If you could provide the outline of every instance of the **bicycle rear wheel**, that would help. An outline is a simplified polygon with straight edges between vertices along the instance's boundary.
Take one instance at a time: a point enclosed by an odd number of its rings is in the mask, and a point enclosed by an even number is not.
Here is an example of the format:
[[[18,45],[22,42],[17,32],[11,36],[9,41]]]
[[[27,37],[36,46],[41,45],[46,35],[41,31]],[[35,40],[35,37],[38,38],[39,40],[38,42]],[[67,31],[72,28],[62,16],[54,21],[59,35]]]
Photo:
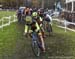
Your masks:
[[[50,37],[50,33],[53,32],[51,24],[47,24],[47,31],[49,34]]]

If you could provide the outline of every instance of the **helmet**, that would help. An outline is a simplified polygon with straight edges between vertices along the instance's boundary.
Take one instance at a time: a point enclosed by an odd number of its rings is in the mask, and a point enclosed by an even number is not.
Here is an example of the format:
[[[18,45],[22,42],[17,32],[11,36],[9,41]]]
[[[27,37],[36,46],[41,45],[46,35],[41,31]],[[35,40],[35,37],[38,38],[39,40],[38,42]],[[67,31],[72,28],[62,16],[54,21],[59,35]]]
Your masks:
[[[33,12],[36,12],[37,10],[37,8],[35,8],[34,7]]]
[[[33,12],[32,15],[34,17],[38,15],[37,12]]]

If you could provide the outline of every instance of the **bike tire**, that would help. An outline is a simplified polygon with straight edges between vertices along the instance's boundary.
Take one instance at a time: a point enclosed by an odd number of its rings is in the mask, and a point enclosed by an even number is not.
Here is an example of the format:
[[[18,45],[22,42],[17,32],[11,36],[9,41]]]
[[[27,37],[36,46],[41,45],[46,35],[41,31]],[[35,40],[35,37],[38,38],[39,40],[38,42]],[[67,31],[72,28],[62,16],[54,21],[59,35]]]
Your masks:
[[[32,44],[32,50],[35,56],[39,57],[40,55],[40,49],[38,45],[38,42],[37,41],[33,41]]]
[[[51,24],[48,24],[47,31],[50,37],[51,32],[53,32],[53,30]]]
[[[32,44],[31,44],[32,45],[32,50],[35,56],[37,56],[37,57],[40,56],[39,39],[36,33],[34,32],[35,34],[32,36]],[[34,36],[35,36],[35,39],[33,39]],[[35,35],[36,34],[36,35]]]

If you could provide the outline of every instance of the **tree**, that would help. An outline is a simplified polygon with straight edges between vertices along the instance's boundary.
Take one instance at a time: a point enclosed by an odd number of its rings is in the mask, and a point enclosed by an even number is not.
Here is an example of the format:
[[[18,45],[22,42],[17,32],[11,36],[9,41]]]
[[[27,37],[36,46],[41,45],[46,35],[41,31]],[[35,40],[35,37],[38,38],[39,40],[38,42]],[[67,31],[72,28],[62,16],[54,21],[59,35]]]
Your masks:
[[[32,7],[39,7],[39,1],[37,0],[32,0]]]
[[[54,4],[57,0],[29,0],[30,2],[28,4],[31,8],[31,6],[35,7],[39,7],[48,8],[52,8]],[[16,8],[14,7],[18,8],[20,6],[26,6],[27,5],[27,1],[26,3],[27,0],[0,0],[0,4],[4,5],[3,6],[8,8],[9,7]],[[64,1],[66,0],[61,0],[62,4],[63,5],[64,5]]]

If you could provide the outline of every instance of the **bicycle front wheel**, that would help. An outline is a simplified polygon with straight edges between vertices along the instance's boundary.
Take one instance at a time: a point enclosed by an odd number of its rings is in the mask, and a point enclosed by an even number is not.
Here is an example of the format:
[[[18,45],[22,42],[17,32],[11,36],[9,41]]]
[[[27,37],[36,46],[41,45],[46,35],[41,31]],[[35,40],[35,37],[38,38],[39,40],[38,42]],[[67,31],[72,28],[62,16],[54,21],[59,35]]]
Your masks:
[[[35,56],[38,56],[36,57],[40,56],[40,49],[38,45],[38,42],[37,41],[33,41],[32,44],[32,50]]]

